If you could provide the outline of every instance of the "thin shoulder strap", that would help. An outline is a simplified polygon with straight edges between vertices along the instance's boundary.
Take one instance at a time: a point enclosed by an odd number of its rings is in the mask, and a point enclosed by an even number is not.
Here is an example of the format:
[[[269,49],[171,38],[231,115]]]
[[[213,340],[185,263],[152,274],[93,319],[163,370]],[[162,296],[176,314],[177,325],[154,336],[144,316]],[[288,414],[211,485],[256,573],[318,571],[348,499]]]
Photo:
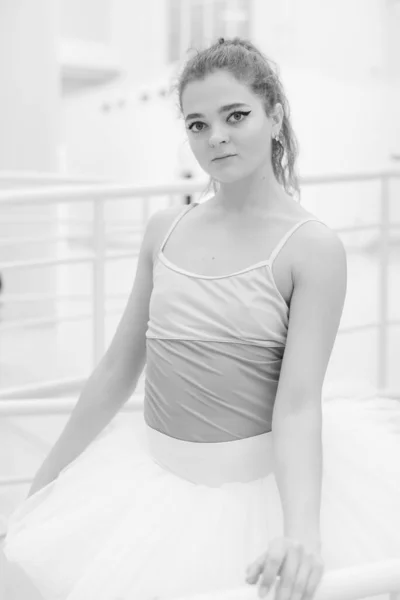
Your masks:
[[[269,261],[271,265],[287,241],[298,228],[304,224],[310,221],[314,221],[321,222],[320,220],[316,218],[312,217],[305,219],[296,224],[287,232],[284,235],[277,244],[273,250],[270,256]]]
[[[166,235],[159,249],[159,252],[162,252],[165,245],[172,232],[178,223],[185,214],[190,211],[193,207],[197,205],[197,203],[191,203],[181,211],[173,221],[169,229],[168,230]]]

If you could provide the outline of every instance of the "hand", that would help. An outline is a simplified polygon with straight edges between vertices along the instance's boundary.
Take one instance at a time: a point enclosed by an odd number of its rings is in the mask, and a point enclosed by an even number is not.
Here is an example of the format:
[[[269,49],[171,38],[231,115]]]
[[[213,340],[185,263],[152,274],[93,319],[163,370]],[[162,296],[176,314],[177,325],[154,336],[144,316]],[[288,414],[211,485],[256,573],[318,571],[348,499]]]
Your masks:
[[[268,550],[249,566],[246,579],[247,583],[255,584],[259,578],[259,598],[265,597],[275,582],[279,573],[280,579],[275,595],[275,600],[312,600],[322,578],[324,568],[319,549],[302,543],[287,537],[280,537],[272,540],[269,545]]]

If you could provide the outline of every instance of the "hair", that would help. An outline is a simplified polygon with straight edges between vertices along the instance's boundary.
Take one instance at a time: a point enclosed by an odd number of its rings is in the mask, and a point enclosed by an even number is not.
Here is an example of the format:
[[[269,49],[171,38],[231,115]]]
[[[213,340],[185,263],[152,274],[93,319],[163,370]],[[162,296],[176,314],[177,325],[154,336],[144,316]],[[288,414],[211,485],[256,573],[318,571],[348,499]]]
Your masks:
[[[276,64],[268,58],[248,40],[237,37],[230,39],[221,38],[209,47],[201,50],[195,50],[193,55],[187,61],[173,86],[172,91],[176,90],[178,94],[178,110],[181,117],[183,115],[182,100],[182,95],[187,85],[194,81],[204,80],[207,76],[219,70],[223,70],[232,74],[238,81],[247,85],[255,95],[261,99],[267,116],[271,116],[273,109],[277,103],[281,103],[284,113],[282,125],[278,140],[267,140],[272,144],[271,153],[271,159],[273,171],[277,180],[291,197],[297,193],[300,199],[300,190],[298,176],[295,168],[295,164],[298,153],[298,142],[291,125],[289,104],[279,77],[279,70]],[[214,193],[218,191],[218,182],[210,176],[210,181],[203,195],[208,193],[213,185]]]

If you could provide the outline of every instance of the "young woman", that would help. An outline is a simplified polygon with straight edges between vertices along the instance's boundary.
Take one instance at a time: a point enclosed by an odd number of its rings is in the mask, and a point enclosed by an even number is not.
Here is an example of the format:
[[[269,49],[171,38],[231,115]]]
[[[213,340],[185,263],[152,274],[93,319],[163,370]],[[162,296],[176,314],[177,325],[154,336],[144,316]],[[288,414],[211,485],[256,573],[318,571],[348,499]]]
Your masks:
[[[192,57],[185,65],[178,82],[179,105],[193,153],[214,184],[214,196],[202,203],[157,212],[149,221],[143,238],[134,285],[116,334],[106,354],[89,379],[67,425],[36,476],[30,494],[11,517],[4,550],[8,559],[21,567],[47,600],[123,600],[177,597],[234,588],[254,584],[260,597],[274,586],[277,600],[304,600],[313,598],[325,571],[400,555],[400,441],[393,426],[400,421],[400,408],[394,400],[336,398],[329,402],[321,396],[324,378],[341,317],[346,291],[346,254],[338,235],[293,199],[299,191],[295,168],[297,145],[290,123],[288,103],[275,68],[250,42],[238,38],[220,41]],[[146,374],[143,428],[134,436],[128,423],[106,427],[134,390],[145,364]]]

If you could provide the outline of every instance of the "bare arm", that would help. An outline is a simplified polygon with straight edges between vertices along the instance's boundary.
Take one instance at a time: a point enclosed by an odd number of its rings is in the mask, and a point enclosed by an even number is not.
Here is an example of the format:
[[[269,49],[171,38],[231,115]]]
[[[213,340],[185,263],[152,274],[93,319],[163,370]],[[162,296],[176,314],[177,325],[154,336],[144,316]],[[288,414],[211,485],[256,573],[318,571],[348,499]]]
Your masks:
[[[107,351],[87,381],[64,429],[36,475],[28,495],[32,494],[57,477],[61,470],[82,453],[85,449],[112,419],[133,393],[146,362],[146,333],[149,316],[149,306],[153,283],[153,270],[154,252],[162,234],[174,215],[173,208],[156,212],[148,221],[140,249],[135,280],[124,312],[113,339]]]
[[[347,269],[345,250],[336,234],[321,224],[316,224],[304,243],[304,251],[298,256],[293,270],[294,288],[291,302],[288,334],[274,409],[272,428],[276,479],[281,498],[284,516],[285,535],[305,543],[313,550],[320,549],[320,507],[323,459],[322,452],[322,410],[321,403],[323,382],[342,314],[346,290]]]

